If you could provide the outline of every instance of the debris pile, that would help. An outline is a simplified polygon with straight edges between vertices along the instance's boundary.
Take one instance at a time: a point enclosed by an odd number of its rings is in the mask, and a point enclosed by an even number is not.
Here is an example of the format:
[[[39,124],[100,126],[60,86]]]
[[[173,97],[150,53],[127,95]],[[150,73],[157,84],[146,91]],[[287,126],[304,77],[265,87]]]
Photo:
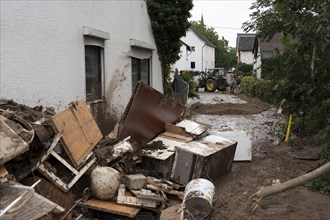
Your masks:
[[[237,143],[215,134],[211,135],[207,131],[210,126],[181,118],[186,110],[183,106],[139,81],[121,120],[109,135],[103,137],[85,101],[72,102],[67,109],[57,113],[51,108],[38,107],[32,108],[7,100],[0,100],[1,145],[0,158],[0,213],[1,219],[39,219],[45,216],[49,219],[78,219],[84,217],[98,219],[122,218],[169,219],[169,215],[176,219],[193,219],[206,217],[211,211],[214,188],[212,182],[231,170]],[[196,210],[195,205],[201,207]]]

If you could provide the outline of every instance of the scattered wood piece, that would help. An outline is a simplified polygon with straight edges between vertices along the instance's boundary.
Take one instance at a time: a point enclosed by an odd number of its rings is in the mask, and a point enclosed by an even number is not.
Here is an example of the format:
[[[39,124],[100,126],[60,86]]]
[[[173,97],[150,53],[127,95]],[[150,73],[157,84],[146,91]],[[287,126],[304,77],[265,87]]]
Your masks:
[[[173,187],[168,185],[164,183],[159,183],[155,182],[147,181],[147,184],[157,187],[158,189],[171,190],[173,189]]]
[[[187,132],[185,128],[168,123],[165,124],[165,129],[166,131],[159,136],[161,136],[166,138],[175,140],[183,142],[188,142],[194,139],[194,135],[191,135],[193,134]]]
[[[175,205],[168,207],[170,208],[165,209],[161,212],[160,219],[161,220],[176,220],[183,219],[183,213],[182,204],[177,204]]]
[[[124,216],[132,218],[135,217],[140,210],[140,208],[133,207],[122,205],[112,201],[105,201],[93,199],[91,199],[83,203],[81,202],[77,205],[79,206],[94,210],[101,211],[113,214]]]
[[[280,184],[270,186],[262,187],[259,191],[254,194],[252,198],[253,202],[251,209],[253,213],[258,206],[263,198],[283,192],[301,185],[303,185],[310,181],[330,172],[330,162],[327,162],[327,163],[316,169],[308,173],[290,180]]]
[[[165,202],[165,200],[161,197],[151,191],[151,190],[142,189],[140,190],[130,190],[134,196],[138,197],[138,198],[154,200],[154,201]]]
[[[183,185],[175,183],[171,181],[167,180],[163,180],[163,182],[175,188],[175,189],[179,189],[183,187]]]
[[[137,207],[141,207],[156,208],[157,206],[157,202],[153,200],[148,199],[144,199],[125,195],[125,185],[123,184],[121,184],[118,191],[117,202],[117,203],[122,204],[129,205]]]
[[[192,141],[193,139],[192,137],[188,137],[181,135],[169,132],[165,132],[161,134],[158,136],[162,137],[177,141],[186,142]]]
[[[0,178],[4,178],[5,177],[9,174],[6,168],[4,167],[6,166],[1,165],[0,168]]]
[[[176,126],[178,126],[182,127],[189,133],[193,135],[198,136],[202,135],[205,131],[211,127],[211,125],[206,124],[189,120],[186,119],[176,124]]]
[[[164,192],[168,194],[175,195],[182,200],[183,200],[184,196],[184,194],[185,193],[174,190],[164,188],[155,186],[156,185],[148,184],[146,186],[147,190],[148,189],[156,191],[160,191]]]

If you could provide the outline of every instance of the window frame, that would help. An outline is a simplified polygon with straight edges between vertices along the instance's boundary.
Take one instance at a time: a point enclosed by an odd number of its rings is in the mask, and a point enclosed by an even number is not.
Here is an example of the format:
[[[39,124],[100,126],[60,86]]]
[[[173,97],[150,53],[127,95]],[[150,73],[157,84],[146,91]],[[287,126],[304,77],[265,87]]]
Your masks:
[[[106,40],[110,40],[110,33],[100,30],[85,26],[82,26],[82,32],[84,44],[84,65],[85,73],[84,77],[85,85],[85,93],[86,101],[93,102],[93,101],[97,101],[99,100],[104,101],[105,97],[105,71],[106,73],[105,66],[105,42]],[[86,84],[87,84],[86,62],[86,46],[95,46],[100,47],[99,52],[100,50],[100,60],[99,62],[101,75],[100,77],[101,83],[100,81],[101,89],[100,94],[96,95],[88,95],[87,92],[87,88]]]
[[[100,83],[100,87],[101,87],[99,92],[90,94],[87,93],[87,70],[86,72],[87,67],[86,64],[87,66],[86,60],[85,61],[85,89],[86,101],[93,101],[101,99],[103,99],[104,95],[105,82],[104,77],[104,48],[100,46],[96,45],[93,45],[85,44],[84,52],[85,54],[85,59],[86,59],[86,47],[92,47],[97,48],[98,52],[98,72],[100,80],[99,85]]]
[[[142,75],[141,73],[142,67],[141,65],[143,60],[146,60],[147,62],[147,73],[148,77],[147,82],[143,81],[149,85],[151,85],[151,66],[152,60],[151,56],[150,58],[140,59],[135,57],[131,57],[131,64],[132,70],[131,68],[132,85],[132,89],[134,89],[138,81],[142,80]],[[135,83],[133,80],[133,60],[136,60],[137,62],[137,79]]]
[[[195,69],[196,67],[196,62],[195,61],[191,61],[190,64],[190,69]]]

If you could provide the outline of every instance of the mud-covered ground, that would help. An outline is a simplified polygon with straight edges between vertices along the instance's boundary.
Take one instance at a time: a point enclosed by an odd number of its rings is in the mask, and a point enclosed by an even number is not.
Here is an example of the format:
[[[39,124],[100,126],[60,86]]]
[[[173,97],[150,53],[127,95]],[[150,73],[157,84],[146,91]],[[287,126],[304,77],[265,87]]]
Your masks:
[[[315,192],[310,191],[304,186],[297,187],[282,193],[265,198],[259,205],[253,214],[250,211],[252,195],[262,187],[271,185],[274,180],[284,182],[308,172],[317,167],[322,160],[315,161],[294,159],[296,156],[301,157],[316,157],[321,148],[303,140],[303,143],[299,150],[285,144],[282,141],[283,136],[275,135],[278,122],[286,123],[286,117],[278,113],[275,107],[263,102],[256,98],[252,98],[241,94],[237,95],[233,95],[218,93],[211,93],[199,92],[201,99],[188,100],[189,115],[191,119],[212,125],[211,130],[217,130],[224,126],[230,127],[232,130],[245,131],[250,135],[252,144],[252,162],[234,162],[231,172],[219,179],[215,183],[216,189],[216,193],[213,212],[210,214],[209,219],[234,219],[290,219],[294,220],[325,219],[330,219],[330,196]]]

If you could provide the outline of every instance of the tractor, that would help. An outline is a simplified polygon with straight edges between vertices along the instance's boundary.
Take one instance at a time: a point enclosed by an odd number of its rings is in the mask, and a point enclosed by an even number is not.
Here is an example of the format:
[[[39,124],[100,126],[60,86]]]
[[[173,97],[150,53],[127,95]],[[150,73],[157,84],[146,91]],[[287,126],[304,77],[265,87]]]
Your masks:
[[[199,72],[199,74],[195,74],[194,78],[197,85],[197,88],[205,88],[205,91],[209,92],[213,92],[218,89],[220,91],[224,91],[227,89],[228,85],[224,68],[215,68],[213,69],[209,69],[206,73],[204,72]]]

